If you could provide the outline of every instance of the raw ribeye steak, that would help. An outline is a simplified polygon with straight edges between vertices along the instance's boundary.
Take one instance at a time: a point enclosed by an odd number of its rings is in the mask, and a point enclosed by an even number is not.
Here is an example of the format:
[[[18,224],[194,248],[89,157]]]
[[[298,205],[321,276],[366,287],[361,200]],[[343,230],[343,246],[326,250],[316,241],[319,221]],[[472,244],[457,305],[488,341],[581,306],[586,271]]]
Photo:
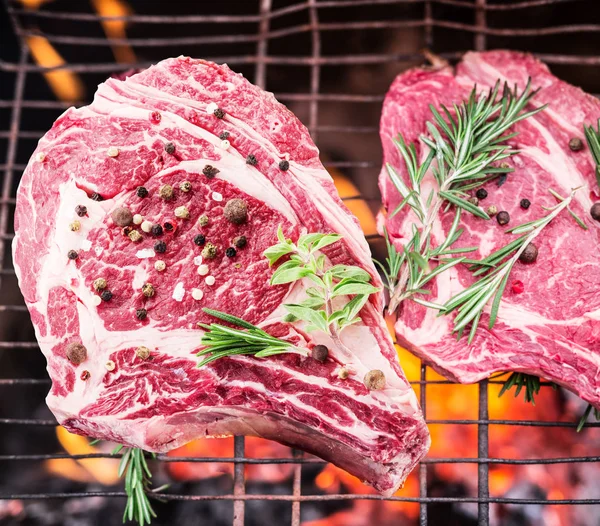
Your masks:
[[[507,160],[514,171],[485,185],[487,197],[478,204],[485,210],[492,205],[509,213],[510,224],[502,227],[496,219],[485,220],[463,212],[461,222],[465,231],[456,247],[480,247],[468,258],[481,259],[512,241],[517,236],[505,232],[508,228],[545,216],[544,208],[556,205],[549,188],[566,197],[578,186],[571,207],[584,221],[589,230],[581,229],[565,210],[545,228],[535,240],[538,250],[536,263],[515,263],[503,296],[497,321],[492,330],[488,330],[489,304],[483,315],[473,342],[469,346],[466,336],[457,340],[453,331],[452,315],[438,317],[438,312],[408,300],[401,305],[396,330],[399,342],[453,380],[467,383],[478,381],[497,371],[519,371],[549,379],[570,389],[595,406],[600,407],[600,230],[600,223],[591,217],[590,209],[600,196],[594,173],[595,166],[584,136],[584,125],[595,125],[600,115],[600,101],[553,76],[545,65],[529,55],[507,51],[494,51],[483,53],[467,53],[455,69],[448,67],[409,70],[396,78],[385,99],[380,129],[385,161],[391,163],[402,177],[407,177],[406,168],[392,139],[400,132],[407,141],[415,141],[421,157],[426,147],[418,138],[426,132],[426,121],[433,120],[428,105],[452,107],[466,98],[475,85],[482,90],[491,88],[498,79],[523,91],[530,76],[533,88],[541,88],[532,101],[532,107],[548,104],[545,110],[518,123],[512,131],[520,132],[510,143],[521,152]],[[440,274],[427,301],[441,304],[473,283],[476,279],[464,264]],[[407,209],[385,221],[389,233],[398,248],[408,241],[415,218]],[[384,203],[388,211],[395,210],[401,199],[384,165],[379,179]],[[433,246],[439,245],[450,227],[455,210],[441,212],[433,227]]]
[[[380,294],[373,294],[361,312],[362,322],[343,330],[341,338],[353,356],[341,356],[327,334],[318,331],[308,334],[301,323],[285,323],[282,302],[292,303],[305,294],[306,283],[272,286],[268,283],[273,272],[262,252],[276,243],[278,226],[293,240],[308,232],[337,232],[344,239],[324,249],[329,264],[356,264],[369,272],[376,287],[381,285],[357,221],[342,204],[304,125],[269,93],[260,90],[226,67],[187,58],[168,59],[123,81],[111,78],[99,87],[92,105],[66,111],[42,139],[24,174],[17,198],[14,255],[16,270],[53,383],[47,402],[60,423],[71,431],[155,451],[167,451],[198,437],[232,434],[258,435],[309,451],[333,462],[386,493],[395,491],[428,448],[429,438],[416,398],[401,369],[383,319]],[[197,324],[216,322],[201,310],[208,307],[237,316],[307,350],[320,343],[330,348],[330,358],[324,363],[294,353],[262,359],[246,356],[221,359],[199,368],[197,356],[203,331]],[[370,369],[384,372],[385,388],[369,391],[362,380]],[[339,374],[342,365],[351,375]]]

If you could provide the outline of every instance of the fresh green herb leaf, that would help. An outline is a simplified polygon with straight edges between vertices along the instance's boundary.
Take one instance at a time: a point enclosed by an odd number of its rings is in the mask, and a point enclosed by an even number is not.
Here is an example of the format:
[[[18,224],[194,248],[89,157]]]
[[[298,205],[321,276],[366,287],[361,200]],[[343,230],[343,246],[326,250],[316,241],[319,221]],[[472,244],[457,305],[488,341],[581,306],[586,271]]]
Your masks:
[[[261,329],[243,320],[232,315],[204,307],[204,312],[214,317],[246,330],[237,329],[217,324],[199,324],[206,331],[201,340],[203,349],[197,353],[197,357],[204,357],[197,366],[200,367],[224,357],[239,355],[254,355],[258,357],[289,352],[297,353],[307,356],[309,351],[297,347],[290,343],[270,335]]]
[[[584,428],[590,415],[593,411],[594,416],[597,421],[600,420],[600,410],[595,408],[590,404],[589,404],[586,409],[584,413],[580,419],[576,429],[578,433]]]
[[[523,389],[525,389],[524,396],[525,401],[535,406],[535,396],[539,394],[540,388],[540,380],[538,377],[522,373],[512,373],[504,384],[499,394],[499,397],[512,388],[516,386],[515,395],[515,399]]]
[[[120,446],[114,450],[117,452],[123,450],[122,456],[119,466],[118,473],[120,477],[125,473],[125,488],[127,496],[127,501],[123,517],[123,522],[135,520],[141,526],[151,523],[152,518],[156,518],[156,514],[153,510],[147,495],[150,490],[152,474],[147,464],[144,452],[140,449]]]
[[[600,189],[600,119],[598,119],[597,125],[594,131],[593,125],[585,126],[584,124],[584,129],[587,142],[591,153],[594,160],[596,164],[596,171],[595,169],[597,183]]]

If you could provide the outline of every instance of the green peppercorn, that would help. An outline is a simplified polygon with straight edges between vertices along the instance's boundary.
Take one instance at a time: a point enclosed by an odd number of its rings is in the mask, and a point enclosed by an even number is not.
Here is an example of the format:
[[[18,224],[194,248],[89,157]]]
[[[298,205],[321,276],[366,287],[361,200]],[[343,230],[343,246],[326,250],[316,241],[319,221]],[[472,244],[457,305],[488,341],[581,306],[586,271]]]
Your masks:
[[[385,378],[384,373],[380,370],[375,370],[368,371],[364,378],[364,383],[366,387],[370,390],[377,390],[385,388]]]
[[[208,259],[212,259],[216,257],[217,253],[217,247],[213,244],[209,242],[207,242],[201,253],[202,257]]]
[[[155,290],[152,284],[148,283],[147,283],[142,286],[142,291],[143,295],[147,297],[151,297],[155,295]]]

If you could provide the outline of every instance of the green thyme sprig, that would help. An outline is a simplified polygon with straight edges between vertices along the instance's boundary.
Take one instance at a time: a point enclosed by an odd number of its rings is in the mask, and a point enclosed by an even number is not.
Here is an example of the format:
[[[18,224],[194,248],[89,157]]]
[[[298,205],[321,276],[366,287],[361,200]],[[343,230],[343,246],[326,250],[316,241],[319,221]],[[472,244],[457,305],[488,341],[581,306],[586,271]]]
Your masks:
[[[590,415],[593,411],[594,418],[598,421],[600,420],[600,409],[595,408],[589,403],[587,408],[579,421],[576,431],[579,432],[584,428]]]
[[[208,308],[203,308],[204,312],[216,318],[242,329],[237,329],[217,324],[198,324],[206,330],[201,340],[201,345],[205,347],[196,356],[205,358],[199,362],[198,367],[227,356],[244,355],[253,355],[258,358],[262,358],[274,355],[293,352],[307,356],[309,351],[297,347],[290,343],[270,335],[258,327],[232,315]]]
[[[468,324],[472,324],[469,336],[469,344],[473,341],[481,316],[488,303],[492,301],[488,328],[492,329],[495,325],[502,296],[507,284],[511,271],[524,250],[542,231],[547,225],[565,209],[568,209],[580,226],[586,228],[582,221],[569,207],[577,189],[574,189],[566,199],[551,190],[552,195],[559,201],[554,207],[544,208],[550,213],[543,217],[509,229],[506,233],[523,234],[515,240],[481,260],[474,262],[470,268],[475,276],[489,272],[466,289],[452,297],[442,306],[432,304],[428,305],[439,309],[441,314],[447,315],[457,310],[457,315],[454,319],[453,331],[458,333],[459,339]]]
[[[528,82],[523,92],[519,94],[516,85],[512,91],[505,83],[500,97],[500,81],[491,90],[478,96],[475,86],[467,100],[454,107],[454,114],[443,105],[440,112],[430,104],[433,122],[426,122],[430,136],[420,138],[430,148],[424,161],[419,164],[415,144],[407,145],[401,134],[395,142],[405,162],[409,180],[407,185],[388,162],[387,173],[403,198],[391,217],[408,205],[416,217],[411,240],[407,244],[408,254],[404,261],[390,301],[389,311],[393,312],[401,302],[421,291],[420,280],[411,279],[420,273],[417,266],[426,271],[430,261],[441,255],[435,253],[432,247],[431,232],[434,223],[442,207],[454,205],[458,214],[461,209],[484,219],[489,219],[487,213],[468,201],[468,191],[478,187],[499,175],[511,172],[512,168],[496,164],[517,153],[506,141],[517,133],[505,134],[514,124],[543,110],[545,106],[539,107],[527,112],[523,111],[536,93]],[[462,229],[456,229],[443,243],[445,253],[467,252],[473,249],[452,249],[462,233]],[[423,180],[431,168],[438,190],[432,190],[426,196],[422,187]]]
[[[370,284],[371,276],[368,272],[358,266],[338,265],[325,269],[326,261],[325,255],[320,253],[321,249],[339,241],[342,237],[338,234],[313,233],[300,236],[296,244],[285,238],[280,225],[277,232],[279,242],[266,250],[264,254],[271,266],[285,256],[289,256],[289,260],[280,265],[273,274],[269,284],[275,285],[292,283],[306,278],[312,282],[312,286],[306,289],[307,298],[300,303],[283,305],[288,312],[286,321],[291,322],[301,320],[308,323],[307,331],[319,330],[328,334],[343,352],[350,353],[340,340],[340,334],[343,329],[360,321],[359,312],[368,300],[370,294],[377,293],[379,289]],[[336,299],[342,296],[354,296],[341,307]]]
[[[594,130],[593,125],[585,126],[584,127],[586,139],[594,160],[596,164],[596,168],[595,172],[598,185],[600,188],[600,119],[598,119],[597,128],[598,129]]]
[[[148,466],[143,450],[137,448],[127,447],[120,445],[113,450],[112,454],[117,454],[122,451],[122,457],[119,465],[118,474],[121,478],[125,473],[125,488],[127,496],[127,502],[123,517],[123,522],[135,520],[141,526],[151,523],[152,518],[156,518],[156,514],[153,510],[147,495],[150,490],[152,474]],[[157,491],[165,488],[157,488]]]

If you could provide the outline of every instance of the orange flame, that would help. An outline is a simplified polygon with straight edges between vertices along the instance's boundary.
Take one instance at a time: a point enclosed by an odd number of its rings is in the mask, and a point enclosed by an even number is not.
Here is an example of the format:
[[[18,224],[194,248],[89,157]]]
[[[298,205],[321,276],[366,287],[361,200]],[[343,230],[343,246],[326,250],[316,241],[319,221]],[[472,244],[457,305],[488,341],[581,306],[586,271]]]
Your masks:
[[[100,16],[107,17],[124,17],[132,14],[132,10],[127,3],[121,0],[91,0],[95,10]],[[107,37],[115,39],[126,39],[126,34],[125,27],[127,23],[123,20],[104,20],[101,22]],[[112,50],[116,61],[120,63],[132,64],[136,62],[136,56],[130,45],[122,44],[124,45],[113,45]]]
[[[45,72],[44,76],[58,99],[65,101],[79,101],[83,99],[85,94],[85,89],[81,80],[78,75],[70,71],[63,69]],[[38,65],[49,68],[64,66],[65,61],[48,40],[44,37],[36,35],[27,37],[27,41],[31,54]]]
[[[76,481],[83,482],[96,481],[105,485],[113,485],[119,480],[118,471],[119,460],[101,458],[94,459],[81,459],[77,460],[69,459],[51,459],[46,462],[46,467],[48,471]],[[67,453],[71,455],[83,455],[99,453],[101,452],[89,443],[88,439],[82,436],[72,434],[59,425],[56,429],[57,438]]]

